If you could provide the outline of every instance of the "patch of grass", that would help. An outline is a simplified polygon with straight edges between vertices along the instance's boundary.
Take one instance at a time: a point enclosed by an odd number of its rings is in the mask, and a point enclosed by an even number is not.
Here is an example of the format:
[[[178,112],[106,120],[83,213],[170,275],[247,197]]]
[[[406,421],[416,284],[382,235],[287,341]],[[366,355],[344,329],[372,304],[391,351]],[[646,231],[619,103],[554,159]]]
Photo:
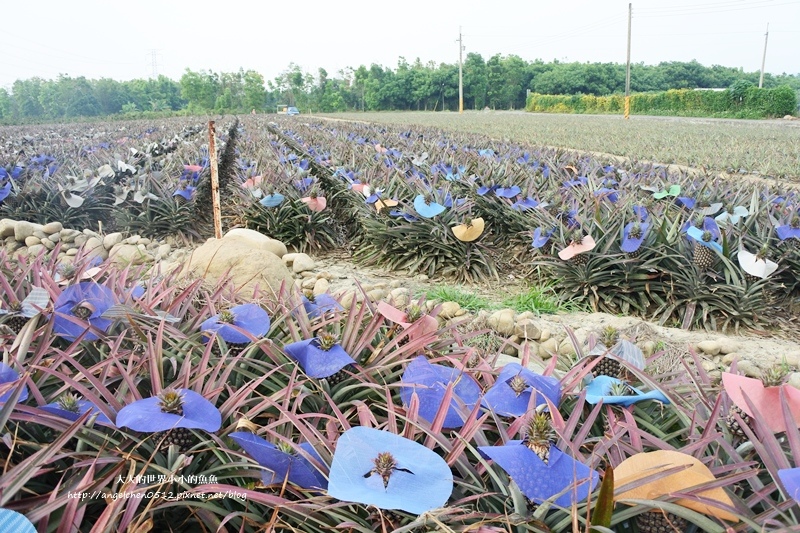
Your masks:
[[[562,302],[551,286],[543,285],[536,285],[531,287],[525,292],[505,298],[502,302],[502,306],[511,308],[515,310],[519,313],[529,311],[539,314],[554,314],[561,311],[570,312],[574,312],[583,310],[576,305],[569,302]]]
[[[489,309],[495,307],[490,301],[484,298],[463,290],[451,287],[442,286],[427,291],[426,295],[426,299],[431,300],[437,300],[442,302],[451,301],[457,302],[463,308],[474,312],[483,309]]]

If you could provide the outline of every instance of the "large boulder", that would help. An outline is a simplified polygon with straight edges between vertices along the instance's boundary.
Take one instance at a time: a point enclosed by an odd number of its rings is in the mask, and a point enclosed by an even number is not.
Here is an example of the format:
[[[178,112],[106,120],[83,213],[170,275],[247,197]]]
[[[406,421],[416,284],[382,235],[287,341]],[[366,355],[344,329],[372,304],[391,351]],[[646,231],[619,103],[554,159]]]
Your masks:
[[[269,237],[255,230],[243,228],[235,228],[227,232],[222,239],[237,239],[242,241],[248,243],[255,248],[262,249],[273,253],[280,258],[284,256],[287,252],[287,247],[280,241]]]
[[[209,283],[215,283],[225,277],[229,277],[238,292],[252,293],[256,286],[265,291],[278,291],[284,282],[288,288],[294,282],[291,273],[276,254],[263,248],[254,247],[249,240],[237,238],[226,238],[220,239],[210,238],[205,244],[194,250],[183,265],[181,275],[189,275],[206,279]]]
[[[153,256],[151,256],[143,245],[124,244],[116,244],[109,250],[109,261],[119,266],[124,267],[130,265],[130,266],[139,265],[153,261]]]

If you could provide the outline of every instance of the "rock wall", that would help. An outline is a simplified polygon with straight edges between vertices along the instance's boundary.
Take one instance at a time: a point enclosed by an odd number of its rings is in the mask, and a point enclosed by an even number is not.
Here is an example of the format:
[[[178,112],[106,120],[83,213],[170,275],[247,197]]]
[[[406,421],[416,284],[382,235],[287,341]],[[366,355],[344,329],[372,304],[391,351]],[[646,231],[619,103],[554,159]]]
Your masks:
[[[173,239],[155,240],[135,235],[126,237],[121,233],[102,234],[89,229],[80,230],[63,228],[61,222],[51,222],[43,225],[26,221],[17,221],[9,219],[0,219],[0,237],[3,249],[9,254],[37,257],[40,253],[49,254],[54,251],[61,262],[71,262],[74,257],[83,256],[89,258],[98,257],[103,261],[108,260],[120,266],[139,265],[169,259],[173,261],[179,260],[187,251],[179,249]]]

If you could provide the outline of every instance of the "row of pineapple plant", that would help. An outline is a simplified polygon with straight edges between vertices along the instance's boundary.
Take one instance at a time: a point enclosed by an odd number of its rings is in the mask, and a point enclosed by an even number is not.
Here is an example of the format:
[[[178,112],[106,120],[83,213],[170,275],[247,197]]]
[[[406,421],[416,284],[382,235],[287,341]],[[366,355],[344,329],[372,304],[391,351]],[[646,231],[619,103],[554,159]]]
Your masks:
[[[557,282],[563,297],[580,301],[597,310],[639,314],[665,323],[707,327],[751,326],[769,319],[764,312],[797,291],[800,231],[792,192],[712,182],[637,162],[624,169],[576,153],[547,149],[535,150],[474,136],[460,136],[435,130],[353,124],[297,121],[270,125],[264,117],[243,117],[240,125],[222,131],[223,226],[245,225],[273,236],[298,251],[350,247],[359,260],[413,272],[472,280],[495,279],[503,268]],[[4,154],[0,217],[64,219],[66,227],[101,224],[104,231],[122,230],[147,236],[177,232],[196,237],[210,236],[208,155],[204,135],[184,125],[184,132],[146,129],[133,137],[133,128],[91,134],[92,146],[70,144],[56,157],[24,151]],[[567,261],[558,255],[585,236],[595,245]],[[700,235],[686,237],[688,223],[703,225]],[[719,229],[703,235],[710,219]]]
[[[493,261],[478,261],[477,272],[463,273],[465,266],[473,266],[471,247],[487,244],[507,260],[542,265],[535,273],[555,281],[566,297],[583,301],[596,310],[637,314],[690,327],[706,324],[708,328],[752,326],[764,320],[769,303],[797,290],[797,252],[792,244],[800,239],[792,193],[780,195],[778,190],[738,186],[670,174],[650,164],[623,170],[590,158],[554,151],[531,152],[495,143],[492,148],[476,148],[461,139],[462,144],[440,132],[429,132],[422,143],[403,129],[360,125],[351,127],[311,123],[298,135],[298,124],[284,134],[296,144],[311,150],[329,147],[332,167],[338,161],[344,163],[334,175],[348,181],[353,199],[376,207],[363,212],[357,257],[412,271],[456,273],[465,278],[479,278],[494,274]],[[484,232],[475,244],[459,244],[442,250],[445,235],[453,240],[453,229],[471,219],[480,219]],[[429,219],[412,203],[421,194],[427,206],[436,194],[448,200],[449,207]],[[568,261],[557,256],[586,235],[595,247],[577,254]],[[439,237],[425,245],[422,236],[426,231]],[[370,192],[363,201],[357,191],[366,186]],[[689,224],[701,226],[700,234],[689,232]],[[713,225],[711,233],[701,228]]]
[[[3,325],[17,332],[3,335],[4,368],[0,375],[0,446],[4,447],[0,508],[21,513],[43,530],[67,523],[80,530],[179,529],[234,527],[238,530],[289,529],[312,532],[346,523],[356,531],[419,529],[557,531],[586,530],[592,515],[608,513],[609,520],[595,526],[622,531],[638,520],[640,532],[659,515],[709,531],[776,531],[797,525],[793,470],[800,434],[797,429],[798,395],[780,385],[780,376],[761,388],[736,375],[715,385],[697,363],[676,374],[648,375],[640,354],[611,330],[595,340],[591,352],[577,362],[555,357],[542,375],[526,370],[527,353],[521,363],[493,369],[496,353],[477,353],[451,328],[443,327],[419,305],[401,309],[365,300],[346,311],[326,294],[310,299],[285,291],[242,302],[226,287],[105,267],[92,281],[82,280],[81,266],[68,281],[58,277],[56,261],[42,256],[22,264],[0,253]],[[655,459],[672,465],[643,480],[630,481],[630,465]],[[608,497],[598,494],[601,470],[608,477],[616,470],[616,510],[611,514]],[[675,486],[674,472],[703,463],[692,486]],[[770,389],[785,398],[783,413],[758,395]]]

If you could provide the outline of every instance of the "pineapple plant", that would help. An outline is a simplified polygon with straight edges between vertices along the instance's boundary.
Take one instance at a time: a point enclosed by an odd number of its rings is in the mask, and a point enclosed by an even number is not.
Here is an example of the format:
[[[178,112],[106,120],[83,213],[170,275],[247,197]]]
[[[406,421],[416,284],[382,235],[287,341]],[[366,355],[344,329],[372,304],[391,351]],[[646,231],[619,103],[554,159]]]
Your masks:
[[[165,431],[154,433],[153,438],[158,445],[160,449],[165,449],[172,445],[176,445],[181,452],[185,452],[193,445],[195,440],[192,431],[186,428],[177,427]],[[184,396],[176,390],[171,388],[167,388],[158,395],[159,401],[158,405],[162,412],[184,416],[183,406],[184,402]]]
[[[544,406],[540,406],[529,420],[526,427],[526,434],[523,443],[541,459],[545,464],[549,464],[550,448],[556,439],[556,433],[552,426],[552,421],[549,413],[544,411]]]
[[[715,256],[710,247],[698,241],[696,241],[694,245],[693,258],[694,263],[700,271],[708,270],[714,262]],[[709,231],[705,230],[702,234],[701,240],[705,243],[710,243],[713,239],[713,234]]]
[[[80,396],[70,393],[64,393],[57,401],[58,407],[64,410],[72,413],[79,414],[80,412],[80,405],[79,407]]]
[[[612,326],[606,326],[602,331],[599,339],[602,344],[608,348],[610,348],[617,344],[620,339],[620,335],[618,329]]]
[[[71,314],[78,318],[82,320],[88,320],[94,312],[93,306],[87,302],[81,302],[72,308]]]
[[[612,383],[609,393],[610,396],[630,396],[634,392],[630,385],[623,381]],[[610,415],[603,418],[603,426],[604,434],[608,435],[612,433],[611,429],[611,418]],[[610,405],[606,407],[616,414],[620,414],[622,408],[618,405]]]
[[[550,452],[550,448],[556,439],[556,434],[552,426],[552,421],[549,413],[544,411],[544,406],[540,406],[528,421],[526,428],[526,434],[523,440],[523,444],[536,454],[545,464],[549,464]],[[527,509],[530,514],[537,508],[537,504],[532,500],[526,497]]]
[[[588,264],[589,260],[588,254],[584,252],[577,252],[570,260],[573,264],[584,266]],[[583,245],[583,243],[585,236],[581,230],[575,230],[572,234],[572,244],[579,247]]]
[[[735,415],[738,415],[745,424],[752,430],[754,430],[754,424],[752,418],[740,408],[734,404],[730,408],[725,418],[725,423],[733,436],[740,440],[747,440],[747,435],[737,421]],[[785,381],[790,371],[790,367],[785,362],[779,365],[773,366],[762,372],[761,380],[765,387],[774,387],[781,386]]]
[[[609,354],[591,356],[590,361],[600,358],[600,361],[596,364],[592,370],[593,377],[602,376],[608,376],[619,379],[625,379],[626,375],[626,371],[620,360]],[[602,344],[606,351],[615,346],[619,341],[619,331],[612,326],[607,326],[601,333],[599,341]]]
[[[769,251],[769,246],[765,243],[759,250],[756,255],[756,260],[765,261],[768,259]],[[762,280],[762,278],[751,274],[745,271],[744,276],[745,280],[749,283],[755,283]]]
[[[320,332],[318,335],[320,350],[329,351],[333,346],[337,344],[338,340],[336,336],[328,332]],[[348,365],[331,375],[324,378],[327,381],[328,385],[332,387],[344,381],[351,375],[347,369],[349,365]]]
[[[628,233],[628,238],[635,240],[641,239],[643,233],[642,226],[639,222],[635,222]],[[635,259],[639,257],[641,253],[641,247],[639,247],[634,250],[630,252],[626,252],[626,257],[631,259]]]
[[[216,333],[217,337],[225,341],[226,355],[235,358],[250,346],[251,338],[266,335],[272,325],[268,314],[258,303],[251,303],[237,305],[223,310],[219,313],[207,319],[200,324],[201,331]],[[212,349],[214,354],[220,356],[222,352],[214,345]],[[206,342],[210,335],[206,334],[203,341]]]
[[[19,334],[22,329],[30,319],[22,315],[22,303],[17,301],[18,302],[12,302],[9,307],[9,312],[2,324],[11,330],[15,334]]]
[[[529,386],[527,382],[521,375],[517,374],[508,382],[510,388],[513,390],[518,398]]]

